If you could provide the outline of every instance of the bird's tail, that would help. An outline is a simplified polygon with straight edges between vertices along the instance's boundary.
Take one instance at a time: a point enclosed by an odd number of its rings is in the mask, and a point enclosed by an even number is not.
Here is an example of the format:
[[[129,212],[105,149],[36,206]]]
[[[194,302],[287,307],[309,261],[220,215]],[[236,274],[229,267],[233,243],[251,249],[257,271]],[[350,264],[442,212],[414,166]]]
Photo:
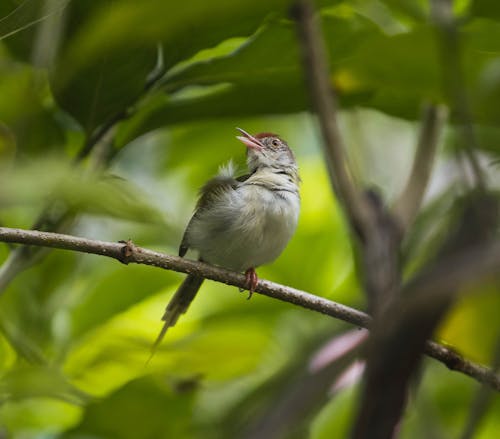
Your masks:
[[[174,326],[181,315],[186,312],[189,306],[196,295],[205,278],[190,274],[185,279],[176,292],[168,304],[162,318],[164,324],[160,332],[151,349],[151,354],[148,360],[148,363],[154,355],[158,347],[165,335],[169,327]]]

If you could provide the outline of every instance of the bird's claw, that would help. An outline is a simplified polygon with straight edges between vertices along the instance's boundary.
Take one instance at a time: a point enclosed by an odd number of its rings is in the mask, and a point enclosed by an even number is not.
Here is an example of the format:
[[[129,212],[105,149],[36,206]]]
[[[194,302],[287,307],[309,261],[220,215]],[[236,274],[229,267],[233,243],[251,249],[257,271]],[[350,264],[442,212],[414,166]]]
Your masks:
[[[248,288],[249,294],[247,300],[251,299],[252,296],[257,286],[258,281],[258,277],[256,273],[254,268],[250,268],[245,271],[245,277],[246,281],[245,282],[247,290]]]

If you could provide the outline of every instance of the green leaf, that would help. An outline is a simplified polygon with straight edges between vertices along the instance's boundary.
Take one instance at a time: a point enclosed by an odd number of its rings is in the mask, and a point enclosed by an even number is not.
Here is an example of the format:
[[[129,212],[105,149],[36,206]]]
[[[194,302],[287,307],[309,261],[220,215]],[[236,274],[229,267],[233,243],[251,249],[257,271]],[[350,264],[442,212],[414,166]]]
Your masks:
[[[4,403],[8,401],[36,397],[50,397],[59,399],[77,404],[80,404],[88,400],[88,396],[70,384],[64,376],[58,371],[49,367],[35,366],[18,366],[3,376],[0,385],[0,403]]]
[[[342,391],[333,397],[328,404],[326,404],[312,422],[310,439],[322,439],[348,437],[352,428],[351,423],[354,419],[356,405],[355,405],[359,390],[356,386]]]
[[[288,84],[297,82],[301,76],[301,71],[298,63],[299,55],[296,43],[295,29],[293,23],[283,22],[272,22],[230,55],[193,64],[180,71],[167,76],[162,82],[162,88],[165,92],[172,93],[187,85],[211,85],[221,83],[240,84],[258,86],[263,83],[286,81]]]
[[[293,23],[284,21],[272,21],[240,48],[229,55],[190,65],[183,69],[166,76],[161,89],[167,94],[157,94],[145,102],[134,117],[124,123],[118,136],[118,143],[123,144],[144,133],[162,126],[196,119],[233,116],[247,116],[259,114],[275,114],[302,111],[308,108],[306,93],[304,86],[295,30]],[[364,40],[378,34],[378,30],[371,22],[356,16],[349,19],[343,19],[328,15],[324,17],[324,27],[333,65],[338,73],[333,78],[346,102],[359,102],[359,94],[364,95],[367,90],[343,68],[357,46]],[[213,88],[202,88],[200,93],[200,86]]]
[[[17,144],[18,149],[24,153],[59,150],[65,141],[62,124],[57,118],[53,106],[50,102],[47,78],[42,74],[33,70],[30,66],[17,62],[12,62],[0,49],[0,97],[0,120],[10,133],[11,141]]]
[[[131,265],[125,267],[110,264],[104,264],[106,271],[104,277],[96,268],[85,290],[85,296],[71,312],[72,316],[72,338],[76,340],[90,330],[105,323],[112,317],[164,288],[168,287],[170,283],[177,280],[177,276],[169,272],[145,266]]]
[[[138,379],[127,384],[102,400],[88,405],[79,425],[62,435],[60,439],[79,439],[86,437],[113,439],[127,439],[148,438],[163,439],[190,437],[192,433],[191,420],[193,413],[194,394],[191,390],[175,392],[162,380],[147,376]]]
[[[426,0],[381,0],[386,5],[396,14],[400,14],[406,18],[410,18],[416,21],[426,21],[429,6],[429,2]]]
[[[438,54],[433,31],[430,27],[420,26],[407,33],[390,36],[379,34],[363,42],[348,64],[349,68],[354,69],[354,76],[363,83],[371,87],[407,91],[413,89],[417,92],[428,96],[439,95],[439,75]],[[384,51],[388,53],[386,57],[380,56]]]
[[[0,41],[4,42],[15,55],[24,61],[28,61],[32,55],[33,43],[37,29],[36,25],[43,16],[43,8],[44,0],[31,0],[27,1],[19,0],[3,0],[0,4]]]
[[[123,124],[118,135],[118,143],[123,144],[140,135],[162,126],[194,120],[296,112],[308,109],[306,92],[303,81],[293,24],[282,21],[271,23],[231,54],[192,64],[167,76],[162,85],[163,94],[158,93],[145,101],[131,120]],[[356,105],[374,108],[391,115],[411,119],[418,119],[423,101],[441,102],[447,100],[443,93],[441,60],[435,30],[428,25],[419,25],[407,32],[394,35],[383,34],[371,23],[358,17],[340,18],[328,15],[324,17],[323,27],[328,44],[332,78],[344,109]],[[500,27],[495,21],[477,20],[464,27],[462,33],[466,86],[471,87],[471,99],[476,118],[482,123],[498,123],[498,114],[495,103],[500,92],[500,77],[498,63],[500,52]]]
[[[79,259],[77,253],[55,251],[50,253],[46,250],[43,255],[50,254],[29,270],[22,272],[10,285],[7,291],[0,297],[0,328],[18,355],[31,363],[38,364],[46,364],[54,352],[54,338],[57,338],[54,320],[58,313],[65,308],[74,294],[78,292],[75,288],[70,288],[72,276],[75,272]]]
[[[98,174],[86,174],[83,169],[71,165],[65,160],[47,158],[26,164],[13,167],[0,176],[0,203],[6,205],[26,205],[43,207],[47,201],[61,202],[72,211],[112,216],[119,218],[158,224],[165,224],[162,215],[152,203],[147,200],[147,196],[131,183],[114,176]]]
[[[0,171],[4,167],[8,165],[11,161],[14,155],[16,148],[16,141],[15,137],[13,133],[8,126],[0,122]]]
[[[88,134],[98,126],[107,122],[127,109],[144,89],[148,73],[153,70],[156,60],[156,47],[152,41],[143,41],[141,34],[137,35],[138,27],[136,22],[130,20],[135,11],[131,7],[131,2],[121,1],[115,1],[102,4],[91,2],[71,2],[68,26],[71,30],[71,36],[65,38],[61,53],[51,73],[51,84],[58,104],[76,118]]]
[[[236,3],[230,0],[181,2],[153,0],[141,1],[123,0],[108,2],[99,7],[91,6],[91,12],[87,3],[72,2],[69,23],[77,25],[70,38],[64,45],[61,56],[52,75],[53,88],[59,103],[79,121],[88,132],[123,111],[137,99],[144,90],[148,75],[154,69],[158,43],[163,44],[163,69],[167,70],[180,61],[187,59],[201,49],[210,47],[229,37],[248,35],[256,29],[267,14],[275,12],[283,12],[288,0],[259,1],[247,0]]]
[[[475,16],[499,20],[500,18],[500,3],[495,0],[472,0],[471,9],[470,7],[471,14]]]

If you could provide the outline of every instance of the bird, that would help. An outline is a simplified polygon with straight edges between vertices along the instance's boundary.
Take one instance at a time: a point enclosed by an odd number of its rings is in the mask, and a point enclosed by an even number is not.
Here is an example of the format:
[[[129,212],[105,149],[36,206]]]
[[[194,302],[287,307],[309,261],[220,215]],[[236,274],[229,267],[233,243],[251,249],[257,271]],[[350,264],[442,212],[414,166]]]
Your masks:
[[[245,285],[249,292],[249,299],[257,286],[258,278],[254,268],[272,262],[281,254],[296,230],[300,209],[300,198],[299,189],[300,179],[297,162],[293,153],[286,141],[276,134],[265,132],[253,135],[240,128],[236,128],[240,134],[236,138],[246,146],[248,174],[236,177],[232,162],[220,169],[218,175],[210,180],[200,189],[199,198],[194,213],[185,230],[179,249],[179,256],[184,257],[189,249],[198,251],[200,261],[235,271],[245,273]],[[179,317],[186,312],[204,281],[204,277],[188,274],[168,304],[162,319],[164,323],[161,331],[151,349],[152,356],[169,328],[175,325]]]

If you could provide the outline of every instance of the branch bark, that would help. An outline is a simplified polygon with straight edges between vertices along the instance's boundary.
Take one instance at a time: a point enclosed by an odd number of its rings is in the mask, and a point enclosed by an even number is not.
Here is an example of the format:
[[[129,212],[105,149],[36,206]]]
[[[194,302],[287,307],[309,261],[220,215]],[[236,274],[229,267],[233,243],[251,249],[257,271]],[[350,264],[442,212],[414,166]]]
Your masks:
[[[131,241],[118,243],[94,240],[68,235],[46,232],[0,227],[0,242],[23,244],[62,249],[104,256],[113,258],[125,264],[132,263],[148,265],[189,274],[195,274],[202,277],[245,289],[246,280],[244,275],[200,262],[169,255],[136,246]],[[255,292],[317,312],[324,314],[357,326],[367,328],[371,323],[371,316],[358,310],[297,289],[260,279]],[[425,345],[424,352],[429,356],[439,361],[451,369],[462,373],[500,392],[500,376],[484,366],[471,362],[452,349],[429,340]],[[474,260],[480,274],[498,274],[496,268],[500,263],[500,241],[488,248],[485,255],[477,254]],[[485,273],[484,260],[490,261],[488,273]],[[477,274],[473,270],[469,272],[471,277]]]

